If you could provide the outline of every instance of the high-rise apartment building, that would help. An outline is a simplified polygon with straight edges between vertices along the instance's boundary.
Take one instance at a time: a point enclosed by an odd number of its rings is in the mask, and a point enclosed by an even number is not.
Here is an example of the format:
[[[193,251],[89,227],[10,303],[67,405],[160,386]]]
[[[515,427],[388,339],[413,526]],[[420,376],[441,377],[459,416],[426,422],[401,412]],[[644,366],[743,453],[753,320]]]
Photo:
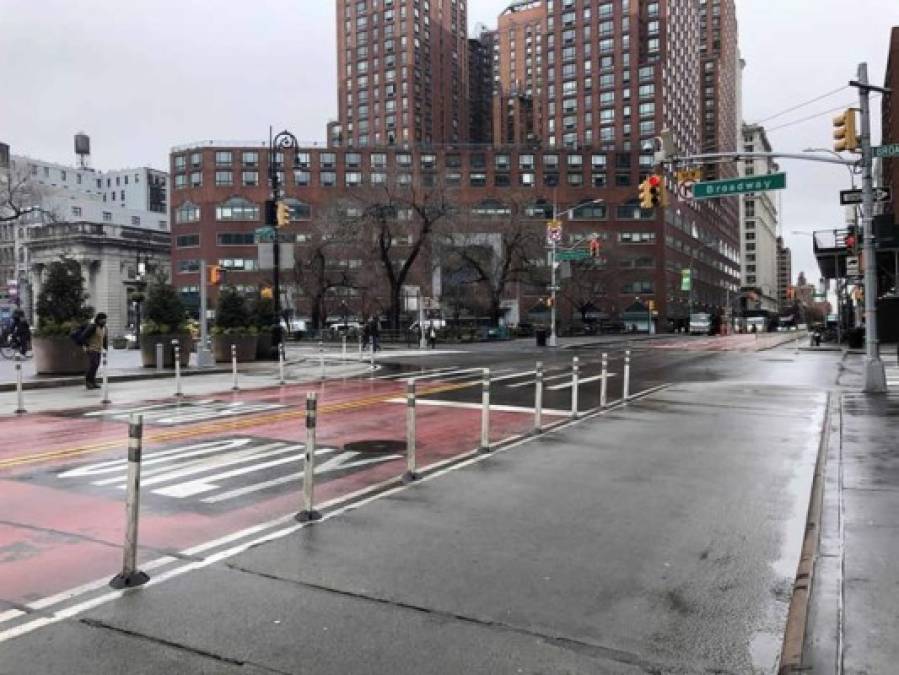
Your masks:
[[[469,142],[476,144],[491,144],[493,138],[492,115],[492,106],[495,71],[495,55],[498,50],[496,31],[482,30],[476,38],[469,38]]]
[[[777,237],[776,243],[777,249],[778,298],[780,309],[782,310],[792,304],[793,299],[790,295],[790,289],[792,277],[792,267],[791,252],[790,248],[784,245],[784,241],[782,237]]]
[[[543,0],[520,0],[509,5],[498,17],[496,82],[493,104],[493,121],[494,137],[497,143],[512,145],[517,144],[532,144],[543,140],[545,113],[543,95],[544,62],[543,52],[547,18],[547,6]]]
[[[779,219],[775,192],[758,192],[740,196],[741,276],[743,290],[755,297],[755,307],[747,308],[774,311],[778,310],[777,245]],[[763,126],[744,124],[742,132],[742,150],[746,152],[771,152],[772,149]],[[776,172],[779,167],[770,159],[746,159],[740,169],[742,176],[754,176]]]
[[[468,92],[468,49],[466,0],[336,0],[337,19],[339,123],[337,132],[331,139],[348,146],[380,146],[394,144],[438,144],[466,142],[469,134]]]

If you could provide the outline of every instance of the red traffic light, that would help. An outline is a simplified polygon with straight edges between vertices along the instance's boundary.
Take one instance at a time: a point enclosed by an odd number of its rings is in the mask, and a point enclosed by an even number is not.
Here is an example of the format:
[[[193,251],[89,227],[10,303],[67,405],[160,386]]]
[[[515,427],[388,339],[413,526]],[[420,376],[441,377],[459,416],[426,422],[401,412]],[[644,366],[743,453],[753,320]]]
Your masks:
[[[847,249],[855,249],[857,241],[855,235],[851,234],[847,234],[845,238],[845,245]]]
[[[654,174],[649,176],[647,180],[650,187],[653,188],[659,187],[661,184],[661,178],[657,175]]]

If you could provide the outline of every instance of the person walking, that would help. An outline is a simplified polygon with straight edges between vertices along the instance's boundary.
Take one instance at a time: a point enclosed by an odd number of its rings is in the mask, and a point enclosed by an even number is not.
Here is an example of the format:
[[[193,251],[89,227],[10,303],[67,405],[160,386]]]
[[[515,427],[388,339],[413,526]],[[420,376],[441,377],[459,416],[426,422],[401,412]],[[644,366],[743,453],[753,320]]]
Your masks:
[[[437,332],[435,327],[432,322],[429,328],[427,336],[430,349],[435,349],[437,342]]]
[[[96,376],[101,360],[101,355],[108,347],[106,323],[107,317],[106,313],[98,313],[92,323],[87,326],[82,336],[82,342],[88,357],[88,365],[85,377],[87,390],[99,389],[100,385],[96,381]]]
[[[372,318],[370,331],[372,344],[372,349],[374,353],[380,350],[380,330],[377,318]]]

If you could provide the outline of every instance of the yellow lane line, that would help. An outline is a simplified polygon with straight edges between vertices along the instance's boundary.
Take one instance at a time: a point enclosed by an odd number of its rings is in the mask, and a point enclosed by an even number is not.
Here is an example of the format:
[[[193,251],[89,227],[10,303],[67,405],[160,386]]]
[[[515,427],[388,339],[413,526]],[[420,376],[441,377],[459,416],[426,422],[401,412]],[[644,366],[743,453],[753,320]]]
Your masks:
[[[218,421],[213,424],[206,424],[173,430],[155,432],[144,436],[144,445],[155,444],[227,431],[238,430],[305,417],[305,408],[244,417],[228,421]],[[0,469],[79,456],[122,447],[126,444],[126,437],[88,445],[60,449],[0,460]],[[323,405],[318,410],[319,415],[358,409],[386,402],[397,397],[398,393],[394,391],[389,393],[336,403]],[[472,383],[442,385],[417,391],[417,396],[424,396],[471,387]]]

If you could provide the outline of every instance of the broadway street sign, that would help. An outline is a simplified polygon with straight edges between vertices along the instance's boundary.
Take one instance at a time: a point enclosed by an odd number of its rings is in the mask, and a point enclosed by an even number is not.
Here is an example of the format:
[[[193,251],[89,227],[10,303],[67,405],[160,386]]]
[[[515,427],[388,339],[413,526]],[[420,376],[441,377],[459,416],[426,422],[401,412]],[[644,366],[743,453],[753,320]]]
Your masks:
[[[693,199],[706,199],[748,193],[782,189],[786,188],[786,173],[776,173],[764,175],[714,181],[701,182],[693,184]]]
[[[894,143],[885,145],[873,147],[872,149],[874,158],[882,158],[899,156],[899,143]]]
[[[557,250],[556,257],[558,261],[575,261],[584,260],[590,257],[589,251],[584,249],[574,249],[572,250]]]

